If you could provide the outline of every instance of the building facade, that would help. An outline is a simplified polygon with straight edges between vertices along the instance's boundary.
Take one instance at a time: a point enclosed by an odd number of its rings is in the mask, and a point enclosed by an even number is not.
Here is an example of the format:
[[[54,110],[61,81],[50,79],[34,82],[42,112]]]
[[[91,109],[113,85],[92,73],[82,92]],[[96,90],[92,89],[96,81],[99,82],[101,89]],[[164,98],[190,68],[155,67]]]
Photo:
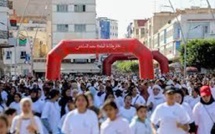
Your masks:
[[[149,19],[144,19],[140,20],[134,20],[134,30],[133,34],[134,38],[137,38],[141,43],[145,44],[146,42],[145,43],[146,40],[145,39],[147,32],[146,24],[148,20]]]
[[[65,0],[53,0],[52,3],[52,37],[53,35],[52,42],[52,47],[56,46],[61,40],[66,39],[95,39],[96,37],[96,5],[95,0],[87,0],[89,1],[81,0],[75,0],[71,1]],[[73,61],[76,57],[77,58],[81,56],[72,55],[74,56],[71,56],[66,58],[71,58]],[[83,58],[89,58],[89,56],[94,56],[92,55],[82,55],[81,57]]]
[[[171,12],[160,12],[158,13],[154,13],[154,15],[150,18],[148,20],[145,25],[146,29],[146,33],[144,39],[146,44],[149,49],[153,49],[154,48],[153,44],[154,44],[153,40],[154,34],[158,32],[158,30],[166,24],[168,24],[172,19],[176,17],[176,14]]]
[[[52,19],[51,17],[52,23],[52,48],[56,46],[61,40],[83,39],[95,39],[97,38],[96,29],[97,25],[96,20],[96,1],[94,0],[70,0],[72,1],[64,0],[52,0]],[[96,55],[94,54],[81,54],[83,55],[76,54],[72,54],[65,57],[64,61],[70,64],[88,63],[94,65],[96,69],[97,67],[95,63],[96,59]],[[77,72],[81,72],[80,70],[76,70]],[[75,66],[70,66],[73,67]]]
[[[118,21],[116,20],[110,19],[106,17],[101,17],[97,18],[97,38],[100,39],[117,39],[118,37]]]
[[[13,47],[12,43],[11,45],[10,42],[10,34],[9,29],[10,31],[9,15],[8,0],[0,0],[0,76],[1,76],[6,73],[5,72],[4,70],[6,67],[3,61],[4,53],[4,49],[7,48]]]
[[[178,16],[179,22],[178,22],[176,18],[173,18],[169,23],[165,25],[156,32],[153,37],[153,48],[151,49],[155,49],[158,50],[165,55],[166,55],[169,60],[177,60],[179,57],[179,53],[180,47],[184,42],[184,40],[187,41],[193,39],[204,39],[215,38],[215,21],[210,13],[208,13],[208,9],[187,9],[183,11],[180,11],[180,15]],[[182,30],[184,34],[184,39],[183,38],[179,23],[181,24]]]
[[[47,29],[48,27],[46,21],[39,19],[36,17],[25,17],[25,20],[20,28],[19,35],[17,39],[13,38],[14,39],[9,41],[13,44],[15,44],[15,48],[5,48],[3,58],[4,64],[8,67],[4,69],[6,73],[8,75],[22,74],[27,75],[31,73],[34,68],[32,60],[34,58],[46,58],[46,56],[49,50],[50,42],[51,39],[50,34],[51,34]],[[13,36],[13,37],[17,37],[18,27],[16,27],[20,26],[19,17],[15,19],[18,20],[17,25],[17,26],[12,26],[10,31],[12,32]]]

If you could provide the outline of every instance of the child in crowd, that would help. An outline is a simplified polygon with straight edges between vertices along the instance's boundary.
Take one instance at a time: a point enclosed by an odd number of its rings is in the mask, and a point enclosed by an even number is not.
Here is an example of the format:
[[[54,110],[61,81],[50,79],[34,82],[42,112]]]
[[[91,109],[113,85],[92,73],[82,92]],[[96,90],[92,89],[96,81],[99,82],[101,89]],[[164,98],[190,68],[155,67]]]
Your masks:
[[[111,100],[107,100],[109,101],[106,101],[103,107],[103,109],[105,112],[108,118],[103,122],[101,126],[101,130],[100,134],[131,134],[131,129],[129,128],[129,124],[127,120],[122,118],[118,116],[118,111],[119,111],[117,106],[115,102]]]
[[[147,106],[146,106],[141,105],[137,107],[137,113],[136,113],[137,115],[135,116],[130,124],[130,127],[132,131],[132,134],[152,134],[152,130],[150,121],[147,118]]]

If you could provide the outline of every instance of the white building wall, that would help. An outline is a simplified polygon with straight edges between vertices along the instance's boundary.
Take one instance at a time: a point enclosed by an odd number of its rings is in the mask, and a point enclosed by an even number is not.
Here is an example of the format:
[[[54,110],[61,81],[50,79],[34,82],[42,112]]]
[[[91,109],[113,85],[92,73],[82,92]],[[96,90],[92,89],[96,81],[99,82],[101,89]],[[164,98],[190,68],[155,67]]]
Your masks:
[[[68,39],[94,39],[97,37],[96,34],[96,5],[95,0],[69,0],[71,1],[65,0],[53,0],[52,3],[52,33],[53,38],[52,41],[53,47],[58,44],[61,40]],[[81,58],[88,59],[95,56],[94,54],[76,55],[73,54],[66,57],[66,59],[79,59]],[[59,5],[60,4],[64,4],[68,5],[68,12],[57,12],[57,5]],[[67,24],[68,26],[68,32],[61,32],[57,31],[57,25],[60,24]],[[75,25],[77,24],[82,24],[86,25],[86,31],[82,32],[76,32],[75,29]],[[78,4],[85,5],[86,12],[75,12],[75,5],[80,5]]]
[[[182,27],[182,28],[184,35],[185,40],[194,39],[213,38],[215,38],[215,26],[214,21],[212,18],[211,14],[183,14],[179,16],[178,17],[178,18]],[[171,60],[179,57],[179,52],[176,45],[178,40],[179,41],[181,42],[180,45],[184,43],[183,42],[182,35],[180,31],[177,31],[180,29],[177,21],[176,18],[172,20],[170,24],[167,24],[160,29],[153,37],[155,39],[157,39],[157,41],[154,41],[154,49],[156,49],[160,51],[162,53],[167,56],[167,58]],[[166,42],[164,42],[164,30],[166,30]],[[207,29],[208,32],[204,31]]]
[[[118,38],[118,22],[115,20],[111,20],[110,23],[110,39],[114,39]]]

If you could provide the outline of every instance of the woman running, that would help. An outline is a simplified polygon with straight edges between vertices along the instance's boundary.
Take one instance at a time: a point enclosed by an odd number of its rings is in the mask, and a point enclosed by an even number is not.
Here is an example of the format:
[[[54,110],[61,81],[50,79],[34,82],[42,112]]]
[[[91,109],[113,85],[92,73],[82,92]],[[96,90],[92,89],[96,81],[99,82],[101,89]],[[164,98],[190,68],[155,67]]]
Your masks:
[[[173,87],[167,87],[164,92],[166,98],[166,102],[161,104],[157,106],[151,116],[151,120],[153,128],[153,134],[185,134],[188,132],[189,128],[189,124],[190,118],[188,114],[184,108],[182,106],[175,102],[175,98],[174,96],[176,89]],[[159,126],[158,131],[156,126]]]
[[[66,134],[99,134],[98,119],[97,115],[93,111],[88,109],[89,103],[87,98],[88,97],[83,94],[79,94],[76,98],[75,100],[75,104],[77,108],[66,115],[66,117],[64,123],[63,122],[62,132]]]

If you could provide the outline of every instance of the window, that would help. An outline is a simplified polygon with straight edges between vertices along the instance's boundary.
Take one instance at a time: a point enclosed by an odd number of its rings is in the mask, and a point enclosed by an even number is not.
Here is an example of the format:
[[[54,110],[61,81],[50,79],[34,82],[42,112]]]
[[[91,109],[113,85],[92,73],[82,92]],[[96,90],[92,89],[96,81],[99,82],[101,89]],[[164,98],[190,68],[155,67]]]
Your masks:
[[[84,24],[75,24],[75,32],[86,32],[86,25]]]
[[[26,51],[21,51],[20,55],[20,59],[25,59],[26,57]]]
[[[164,43],[166,43],[167,36],[166,38],[167,35],[167,32],[165,28],[164,33]]]
[[[86,5],[74,5],[74,11],[77,12],[85,12],[86,10]]]
[[[143,38],[145,34],[145,29],[143,28],[141,28],[141,38]]]
[[[139,36],[139,29],[136,29],[136,35]]]
[[[8,1],[8,7],[9,9],[13,9],[13,1]]]
[[[58,24],[57,27],[57,31],[60,32],[68,32],[68,24]]]
[[[57,5],[57,12],[68,12],[68,5],[60,4],[62,5]]]
[[[209,29],[209,27],[208,26],[204,26],[204,33],[208,33]]]
[[[74,59],[74,62],[77,63],[87,63],[88,61],[88,59]]]
[[[6,59],[11,59],[12,52],[11,51],[7,51],[6,54]]]

